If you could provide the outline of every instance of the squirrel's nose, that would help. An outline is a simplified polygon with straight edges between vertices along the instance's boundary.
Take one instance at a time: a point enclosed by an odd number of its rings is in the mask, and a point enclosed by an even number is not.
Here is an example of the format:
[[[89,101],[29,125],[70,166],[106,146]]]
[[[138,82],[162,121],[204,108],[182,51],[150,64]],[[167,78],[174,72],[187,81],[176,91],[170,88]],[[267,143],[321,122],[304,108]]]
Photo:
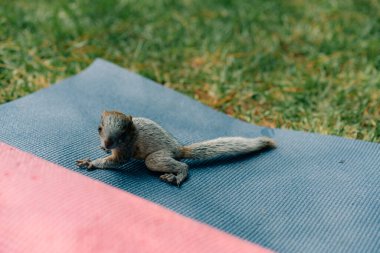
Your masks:
[[[113,144],[112,140],[105,140],[104,143],[105,148],[108,149],[113,145]]]

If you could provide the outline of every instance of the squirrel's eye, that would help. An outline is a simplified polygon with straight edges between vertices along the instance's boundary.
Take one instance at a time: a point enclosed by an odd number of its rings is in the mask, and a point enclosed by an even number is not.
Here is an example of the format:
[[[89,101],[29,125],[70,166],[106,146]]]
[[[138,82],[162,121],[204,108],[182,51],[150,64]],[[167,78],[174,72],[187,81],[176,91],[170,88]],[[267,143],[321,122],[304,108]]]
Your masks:
[[[102,130],[102,127],[100,125],[98,128],[98,129],[99,134]]]

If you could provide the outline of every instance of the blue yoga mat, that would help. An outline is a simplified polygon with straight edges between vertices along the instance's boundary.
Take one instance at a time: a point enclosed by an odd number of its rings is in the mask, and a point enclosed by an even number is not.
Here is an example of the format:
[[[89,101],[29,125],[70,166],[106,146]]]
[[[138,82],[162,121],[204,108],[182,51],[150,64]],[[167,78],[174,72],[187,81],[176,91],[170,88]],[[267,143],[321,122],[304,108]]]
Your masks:
[[[264,128],[245,123],[213,110],[187,97],[103,60],[97,60],[86,70],[49,88],[0,106],[0,141],[4,142],[75,171],[135,194],[169,208],[177,212],[266,247],[282,252],[378,252],[380,248],[380,144],[294,131]],[[97,131],[100,115],[103,110],[117,110],[136,116],[149,118],[157,122],[170,132],[183,144],[224,136],[239,136],[254,137],[264,135],[274,138],[278,144],[278,149],[243,157],[208,161],[190,161],[190,177],[180,188],[161,182],[156,174],[149,172],[142,161],[133,161],[120,170],[98,170],[90,172],[75,167],[75,160],[83,158],[97,158],[106,155],[100,150]]]

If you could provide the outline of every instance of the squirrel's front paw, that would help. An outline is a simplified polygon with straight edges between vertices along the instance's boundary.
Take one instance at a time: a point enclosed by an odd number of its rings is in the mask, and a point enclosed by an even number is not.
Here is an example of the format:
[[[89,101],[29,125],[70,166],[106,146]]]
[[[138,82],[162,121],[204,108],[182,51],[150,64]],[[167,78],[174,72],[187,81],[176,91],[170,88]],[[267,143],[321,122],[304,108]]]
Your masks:
[[[90,159],[85,159],[81,160],[77,160],[76,162],[76,165],[81,168],[85,168],[90,171],[91,170],[95,170],[95,168],[92,163]]]

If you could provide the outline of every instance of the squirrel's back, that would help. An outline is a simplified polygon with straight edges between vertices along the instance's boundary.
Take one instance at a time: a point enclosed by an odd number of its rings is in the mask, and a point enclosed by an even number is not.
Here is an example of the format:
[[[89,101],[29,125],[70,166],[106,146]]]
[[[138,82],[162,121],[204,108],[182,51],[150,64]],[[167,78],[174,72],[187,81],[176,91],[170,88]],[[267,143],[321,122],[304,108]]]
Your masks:
[[[143,159],[148,155],[154,152],[161,150],[165,150],[169,152],[173,152],[175,154],[179,152],[180,145],[176,139],[159,125],[155,122],[149,119],[145,118],[137,117],[138,118],[133,118],[133,122],[136,129],[136,141],[137,157]]]

